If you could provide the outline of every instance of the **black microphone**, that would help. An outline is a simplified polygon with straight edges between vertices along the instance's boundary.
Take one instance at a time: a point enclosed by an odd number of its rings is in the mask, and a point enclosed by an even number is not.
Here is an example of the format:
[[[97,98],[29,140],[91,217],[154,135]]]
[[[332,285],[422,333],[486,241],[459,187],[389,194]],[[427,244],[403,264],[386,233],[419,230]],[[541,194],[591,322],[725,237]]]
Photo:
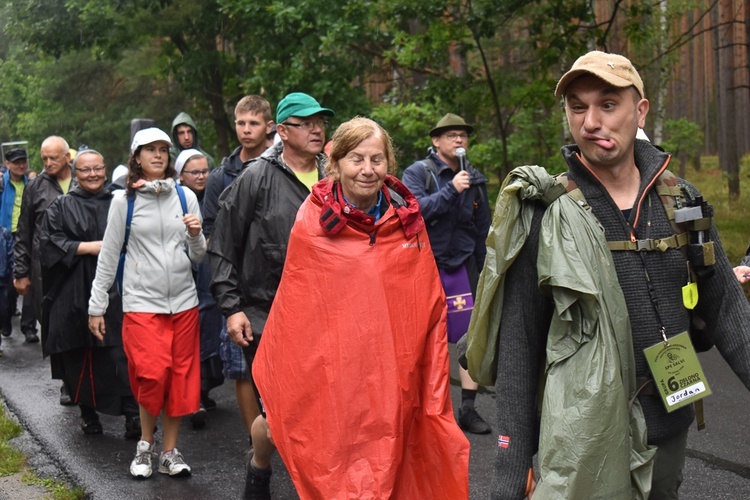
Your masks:
[[[456,149],[455,153],[458,158],[459,162],[459,170],[462,171],[466,170],[466,150],[462,147],[460,147]]]

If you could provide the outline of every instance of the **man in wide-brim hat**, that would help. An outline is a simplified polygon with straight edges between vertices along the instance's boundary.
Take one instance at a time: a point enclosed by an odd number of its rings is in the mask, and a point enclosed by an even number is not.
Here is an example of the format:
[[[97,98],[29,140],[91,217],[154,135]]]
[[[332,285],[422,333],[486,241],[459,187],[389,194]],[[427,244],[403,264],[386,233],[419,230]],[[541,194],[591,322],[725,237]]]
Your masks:
[[[433,145],[427,157],[411,165],[403,174],[403,181],[416,197],[427,225],[429,237],[448,302],[448,327],[449,341],[454,342],[467,331],[479,274],[483,266],[486,252],[485,241],[490,226],[490,213],[486,191],[487,179],[469,163],[466,154],[469,144],[469,137],[475,130],[462,117],[448,112],[429,132]],[[480,434],[490,433],[491,428],[473,408],[478,386],[463,368],[459,367],[462,391],[462,403],[459,409],[459,425],[464,431]]]

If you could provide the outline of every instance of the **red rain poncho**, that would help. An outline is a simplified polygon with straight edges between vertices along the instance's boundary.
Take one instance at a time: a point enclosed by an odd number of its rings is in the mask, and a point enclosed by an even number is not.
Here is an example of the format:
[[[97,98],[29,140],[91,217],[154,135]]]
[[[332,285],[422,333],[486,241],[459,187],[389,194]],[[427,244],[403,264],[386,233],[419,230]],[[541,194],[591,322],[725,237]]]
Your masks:
[[[253,365],[253,374],[266,409],[273,438],[302,499],[468,499],[468,473],[469,443],[454,420],[449,388],[449,357],[446,340],[446,301],[416,200],[395,177],[388,176],[385,183],[405,199],[407,206],[390,207],[377,224],[353,222],[357,214],[347,219],[329,181],[320,182],[300,209],[291,235],[283,275]],[[392,196],[384,189],[384,202]],[[359,212],[360,221],[369,219]]]

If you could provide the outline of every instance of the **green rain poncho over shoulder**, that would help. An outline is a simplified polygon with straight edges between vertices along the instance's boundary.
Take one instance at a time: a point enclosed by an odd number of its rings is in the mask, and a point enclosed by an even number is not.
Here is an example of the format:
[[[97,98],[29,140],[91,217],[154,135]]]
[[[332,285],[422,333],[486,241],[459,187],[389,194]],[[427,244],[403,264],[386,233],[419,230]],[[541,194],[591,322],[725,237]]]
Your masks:
[[[550,498],[606,498],[610,499],[647,498],[650,488],[654,450],[647,446],[645,421],[636,393],[632,339],[627,309],[603,230],[583,199],[565,195],[555,198],[554,191],[561,188],[541,166],[523,166],[512,171],[501,188],[487,245],[487,259],[481,275],[468,335],[467,360],[470,375],[481,384],[493,385],[497,375],[497,340],[499,335],[514,335],[499,330],[502,312],[505,274],[527,240],[537,200],[550,203],[542,218],[537,263],[540,288],[553,298],[554,310],[547,339],[544,390],[538,455],[541,479],[534,494],[535,500]]]

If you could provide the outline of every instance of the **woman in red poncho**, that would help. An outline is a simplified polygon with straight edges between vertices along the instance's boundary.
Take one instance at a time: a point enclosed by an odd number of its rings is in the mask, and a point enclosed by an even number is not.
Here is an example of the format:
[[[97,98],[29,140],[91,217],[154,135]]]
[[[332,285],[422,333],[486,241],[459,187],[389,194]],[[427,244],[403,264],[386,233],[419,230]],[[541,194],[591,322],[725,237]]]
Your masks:
[[[468,442],[454,420],[450,398],[445,302],[440,280],[415,197],[389,172],[397,167],[388,133],[370,119],[356,118],[341,125],[334,136],[327,178],[317,184],[299,211],[290,239],[282,278],[252,370],[266,411],[272,437],[302,498],[407,498],[454,499],[468,498]]]

